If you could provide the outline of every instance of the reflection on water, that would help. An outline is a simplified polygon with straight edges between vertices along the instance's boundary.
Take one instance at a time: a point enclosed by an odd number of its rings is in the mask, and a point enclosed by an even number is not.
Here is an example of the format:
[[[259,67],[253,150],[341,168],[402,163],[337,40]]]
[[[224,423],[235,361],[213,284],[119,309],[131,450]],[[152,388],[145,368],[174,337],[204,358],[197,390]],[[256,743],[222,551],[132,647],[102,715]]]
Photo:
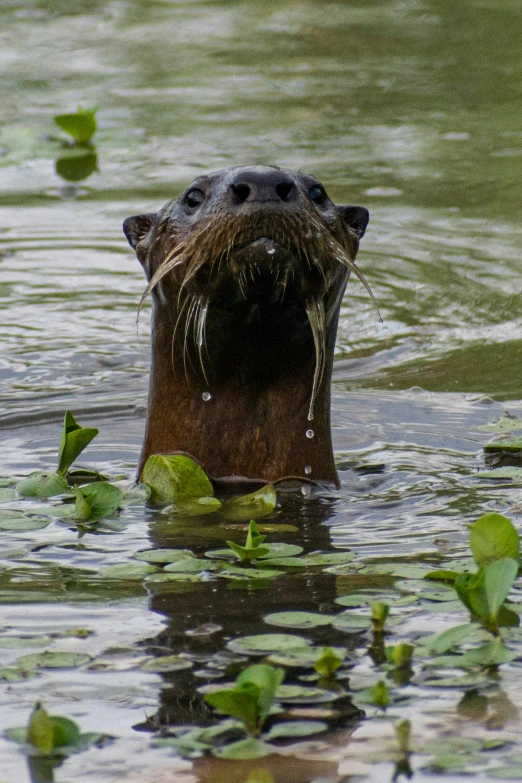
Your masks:
[[[473,475],[482,464],[481,447],[490,435],[476,429],[507,410],[520,416],[521,288],[520,284],[522,173],[520,3],[516,0],[446,2],[442,0],[362,0],[358,3],[291,2],[91,0],[85,3],[12,0],[0,9],[0,52],[4,89],[0,101],[0,254],[2,475],[22,474],[54,464],[59,420],[67,407],[102,433],[84,457],[106,473],[132,476],[143,431],[148,365],[148,313],[136,327],[136,308],[145,283],[120,229],[126,215],[156,210],[198,174],[235,163],[271,163],[314,172],[337,203],[366,204],[372,217],[357,260],[377,297],[385,325],[381,327],[365,291],[355,279],[349,283],[340,324],[334,380],[333,426],[343,485],[339,493],[283,502],[278,520],[297,524],[306,550],[334,545],[353,548],[360,557],[396,562],[462,554],[467,539],[466,524],[486,509],[521,508],[521,489],[482,482]],[[139,583],[114,592],[112,605],[99,600],[103,593],[63,570],[116,564],[141,547],[179,545],[180,536],[154,511],[128,510],[124,532],[81,538],[58,521],[41,531],[2,535],[3,553],[20,552],[19,588],[3,592],[8,632],[38,634],[82,624],[97,631],[89,640],[55,642],[97,655],[111,647],[177,648],[189,644],[184,631],[204,622],[224,623],[229,636],[261,629],[268,607],[326,606],[343,587],[342,577],[314,578],[247,594],[201,583],[195,593],[157,594],[150,600]],[[81,780],[87,767],[94,781],[171,779],[193,781],[190,765],[149,746],[148,735],[131,729],[150,716],[180,716],[176,692],[162,686],[159,676],[132,670],[49,672],[3,691],[3,726],[23,724],[37,696],[51,702],[53,713],[80,715],[82,727],[119,734],[119,743],[96,754],[71,758],[55,774],[55,780]],[[463,731],[463,693],[426,691],[396,715],[413,715],[416,729],[428,736]],[[96,147],[60,149],[50,138],[55,114],[98,105]],[[361,774],[376,782],[394,777],[394,763],[362,761],[355,755],[327,769],[307,760],[309,777]],[[390,724],[368,721],[356,730],[351,748],[394,737]],[[6,780],[25,780],[25,759],[1,742],[2,773]],[[516,713],[503,710],[498,690],[476,725],[500,713],[507,732],[516,725]],[[226,764],[219,769],[203,760],[196,771],[202,780],[235,780]],[[184,530],[185,545],[204,548],[208,532]],[[284,780],[307,780],[290,763]],[[23,653],[1,649],[2,666]],[[25,583],[24,615],[16,604]]]

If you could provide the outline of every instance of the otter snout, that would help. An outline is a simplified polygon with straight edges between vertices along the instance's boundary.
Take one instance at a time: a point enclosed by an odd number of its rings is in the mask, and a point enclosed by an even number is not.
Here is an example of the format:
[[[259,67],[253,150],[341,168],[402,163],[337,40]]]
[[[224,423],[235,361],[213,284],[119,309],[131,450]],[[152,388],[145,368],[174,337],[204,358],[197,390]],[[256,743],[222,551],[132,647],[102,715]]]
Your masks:
[[[229,191],[232,204],[242,204],[246,202],[297,202],[298,198],[298,190],[293,179],[279,170],[275,169],[269,170],[257,170],[253,168],[244,168],[238,172],[229,186]]]

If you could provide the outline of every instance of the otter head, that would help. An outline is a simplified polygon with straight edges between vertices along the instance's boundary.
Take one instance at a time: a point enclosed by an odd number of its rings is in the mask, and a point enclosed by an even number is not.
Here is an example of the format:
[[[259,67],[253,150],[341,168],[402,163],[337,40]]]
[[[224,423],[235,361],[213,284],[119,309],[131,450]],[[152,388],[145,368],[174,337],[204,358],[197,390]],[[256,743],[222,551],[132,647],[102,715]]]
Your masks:
[[[152,292],[154,303],[153,357],[148,426],[143,458],[158,451],[182,450],[193,454],[211,474],[222,476],[231,472],[271,480],[291,473],[336,481],[329,431],[329,383],[339,309],[350,269],[367,284],[353,261],[370,216],[364,207],[334,205],[317,178],[275,166],[230,167],[196,179],[180,197],[166,204],[158,213],[134,216],[124,221],[124,232],[143,267],[149,282],[143,297]],[[297,408],[308,423],[308,438],[318,450],[318,428],[327,442],[329,468],[303,461],[301,453],[288,460],[295,439],[288,416]],[[202,445],[205,438],[220,438],[220,429],[237,441],[232,448],[237,455],[253,449],[258,454],[241,467],[241,457],[217,456],[214,449]],[[177,406],[179,415],[171,438],[165,434],[165,421],[171,406]],[[215,405],[187,404],[187,396],[201,392]],[[243,433],[237,426],[237,409],[243,411]],[[180,415],[193,420],[179,423]]]

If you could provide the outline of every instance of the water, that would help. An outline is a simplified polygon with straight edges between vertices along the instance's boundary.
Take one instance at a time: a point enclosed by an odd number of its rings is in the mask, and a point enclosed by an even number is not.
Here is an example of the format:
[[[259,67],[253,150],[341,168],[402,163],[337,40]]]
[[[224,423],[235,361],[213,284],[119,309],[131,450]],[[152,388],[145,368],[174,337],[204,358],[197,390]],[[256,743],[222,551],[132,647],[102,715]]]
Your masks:
[[[357,260],[378,299],[383,328],[361,284],[350,280],[341,315],[333,383],[333,434],[343,487],[335,493],[282,498],[276,520],[300,527],[299,540],[308,549],[349,546],[363,562],[423,563],[465,552],[468,524],[486,510],[506,511],[517,523],[522,499],[519,487],[476,480],[490,434],[476,429],[503,414],[522,415],[520,371],[522,320],[520,315],[522,164],[520,31],[522,14],[518,0],[463,0],[458,5],[439,0],[369,0],[358,2],[124,2],[7,2],[0,9],[0,58],[3,75],[0,139],[0,250],[2,475],[13,476],[54,465],[62,411],[71,407],[80,422],[101,428],[82,460],[109,474],[133,476],[143,433],[149,360],[148,304],[136,326],[137,307],[145,279],[120,230],[125,216],[156,210],[201,173],[232,164],[267,163],[307,170],[320,178],[335,202],[367,205],[372,217]],[[111,591],[65,570],[125,563],[132,552],[152,546],[188,546],[202,552],[216,532],[210,523],[176,526],[157,513],[135,505],[122,514],[123,531],[82,537],[59,521],[42,530],[2,534],[3,553],[24,550],[19,560],[2,560],[4,570],[17,562],[19,581],[3,582],[3,624],[10,635],[41,635],[81,626],[95,630],[92,637],[55,639],[52,649],[80,650],[103,659],[108,648],[130,648],[128,655],[161,654],[198,644],[184,633],[209,621],[225,626],[225,636],[264,632],[263,614],[280,609],[331,607],[334,594],[347,591],[341,577],[316,577],[249,593],[229,590],[212,580],[198,584],[196,592],[148,594],[139,582],[116,583]],[[222,780],[212,764],[186,762],[150,745],[150,733],[133,729],[151,716],[178,721],[197,684],[187,678],[186,693],[178,694],[179,676],[160,677],[131,665],[122,653],[116,668],[47,671],[25,682],[2,685],[2,728],[24,724],[35,699],[42,698],[53,713],[70,715],[85,729],[105,730],[120,737],[112,746],[71,757],[53,773],[55,781],[177,780]],[[393,761],[363,756],[393,735],[390,721],[364,721],[335,745],[342,759],[294,770],[297,781],[357,773],[373,781],[392,779]],[[463,718],[456,708],[464,692],[416,686],[407,687],[411,700],[392,715],[412,718],[417,747],[427,737],[490,731],[486,718]],[[52,116],[78,107],[98,105],[97,170],[83,180],[66,181]],[[501,668],[500,688],[489,702],[505,737],[519,732],[519,663]],[[25,759],[11,743],[0,740],[1,778],[9,783],[29,780]],[[420,613],[400,628],[432,631],[467,619]],[[416,754],[410,760],[419,780],[440,779],[421,768],[427,758]],[[27,650],[0,649],[0,665],[7,665]],[[362,660],[359,677],[373,683],[380,675]],[[208,649],[217,650],[225,642],[219,635]]]

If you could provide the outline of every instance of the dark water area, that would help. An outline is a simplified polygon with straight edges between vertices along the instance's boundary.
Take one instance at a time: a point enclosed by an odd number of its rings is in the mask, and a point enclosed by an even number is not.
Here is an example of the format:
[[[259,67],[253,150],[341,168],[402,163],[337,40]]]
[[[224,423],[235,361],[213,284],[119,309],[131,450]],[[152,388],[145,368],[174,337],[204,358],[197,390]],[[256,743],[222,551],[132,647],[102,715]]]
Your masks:
[[[522,230],[519,219],[522,200],[522,9],[518,0],[362,0],[355,2],[89,0],[83,3],[4,0],[0,8],[0,427],[0,475],[7,479],[54,467],[63,412],[70,408],[81,423],[101,429],[79,462],[132,483],[144,430],[149,364],[149,303],[136,324],[137,308],[146,280],[120,229],[126,216],[158,210],[200,174],[235,164],[275,164],[315,174],[336,203],[365,204],[372,216],[357,259],[380,305],[382,327],[363,287],[352,278],[341,311],[332,389],[333,440],[341,478],[341,490],[280,493],[276,510],[263,522],[292,525],[296,531],[271,537],[313,550],[355,552],[354,569],[288,574],[256,589],[218,579],[155,585],[134,578],[105,580],[99,576],[107,566],[130,564],[133,553],[147,548],[188,547],[199,555],[231,538],[243,540],[219,515],[181,521],[144,504],[126,506],[113,526],[79,536],[75,525],[58,518],[39,530],[0,530],[0,729],[25,724],[35,701],[43,700],[51,712],[72,717],[83,729],[104,731],[119,737],[112,745],[72,756],[43,781],[247,783],[249,768],[205,758],[192,763],[150,743],[157,726],[213,721],[196,688],[210,681],[209,666],[233,638],[276,630],[262,620],[268,613],[286,610],[339,611],[334,599],[355,593],[405,595],[396,581],[468,555],[468,524],[487,511],[503,512],[520,526],[522,484],[478,478],[485,465],[482,447],[494,433],[480,428],[507,414],[522,418]],[[517,657],[473,686],[488,708],[467,714],[461,706],[469,686],[437,687],[418,661],[412,682],[396,689],[404,697],[383,713],[374,706],[355,707],[344,725],[278,761],[255,760],[276,783],[392,781],[395,771],[393,723],[407,717],[413,725],[413,780],[492,780],[522,767],[520,733],[522,634],[514,627],[505,633]],[[346,646],[352,694],[387,677],[370,656],[371,635],[324,626],[300,633],[320,644]],[[80,107],[98,106],[95,147],[76,169],[67,168],[53,116]],[[454,606],[434,612],[422,604],[392,609],[391,644],[466,622],[469,613]],[[430,765],[426,742],[457,737],[506,740],[499,751],[438,770]],[[24,681],[3,682],[2,671],[22,656],[41,649],[86,653],[91,662],[73,669],[43,669]],[[0,783],[36,783],[22,752],[2,737],[0,741]],[[192,658],[192,670],[159,674],[143,669],[142,661],[182,651]],[[209,622],[222,628],[204,639],[185,633]],[[0,508],[26,509],[30,501],[3,499]],[[86,639],[66,634],[76,627],[94,631]],[[521,601],[518,581],[512,601]]]

